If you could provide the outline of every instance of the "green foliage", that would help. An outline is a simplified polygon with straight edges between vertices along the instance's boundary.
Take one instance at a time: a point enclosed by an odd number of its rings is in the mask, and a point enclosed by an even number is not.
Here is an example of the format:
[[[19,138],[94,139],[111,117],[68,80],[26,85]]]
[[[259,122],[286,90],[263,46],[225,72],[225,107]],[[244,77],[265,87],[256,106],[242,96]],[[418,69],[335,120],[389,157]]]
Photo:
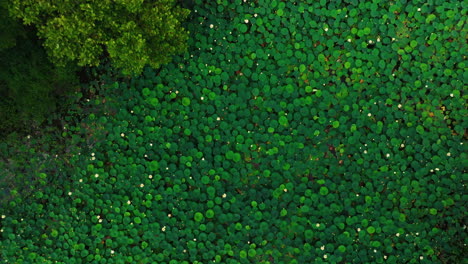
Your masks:
[[[460,51],[466,50],[465,9],[456,4],[402,4],[386,1],[365,2],[303,1],[220,1],[205,3],[197,0],[198,23],[188,28],[194,35],[189,39],[190,51],[157,71],[148,67],[139,78],[115,80],[112,73],[102,74],[103,94],[88,103],[103,110],[92,113],[68,134],[73,138],[75,131],[87,132],[84,144],[92,150],[69,158],[74,172],[52,182],[23,200],[13,199],[2,213],[0,251],[7,262],[124,263],[339,263],[463,263],[466,241],[464,184],[466,180],[466,78],[464,58]],[[435,15],[427,25],[426,18],[431,14]]]
[[[31,127],[23,127],[16,123],[19,120],[11,120],[11,115],[4,120],[13,122],[13,126],[7,126],[5,121],[2,125],[2,137],[0,141],[0,207],[20,197],[27,197],[35,190],[42,190],[45,185],[55,184],[57,178],[62,180],[66,178],[71,168],[69,160],[78,153],[84,153],[87,148],[94,143],[85,139],[94,132],[92,124],[80,124],[83,113],[97,113],[92,105],[84,106],[83,103],[94,97],[92,85],[83,90],[92,97],[82,98],[78,95],[65,97],[61,97],[60,107],[54,112],[48,113],[47,119],[39,126],[32,126],[34,120],[21,120]],[[11,128],[16,128],[13,132],[7,133]],[[71,106],[65,103],[73,103]]]
[[[9,16],[7,5],[7,1],[0,1],[0,17],[3,17],[0,21],[0,51],[10,48],[15,46],[19,35],[24,37],[26,32],[25,32],[20,23],[16,21]]]
[[[172,55],[186,50],[187,44],[188,32],[181,26],[181,22],[188,16],[189,10],[183,9],[176,5],[174,0],[144,1],[140,0],[130,1],[112,1],[108,0],[93,2],[61,1],[53,0],[43,1],[39,4],[34,1],[10,0],[9,10],[12,16],[22,20],[25,25],[33,25],[37,28],[39,37],[44,40],[44,46],[52,62],[60,66],[73,62],[80,66],[98,66],[102,61],[103,56],[109,56],[114,67],[122,70],[124,74],[140,74],[146,64],[158,69],[163,64],[170,62]]]
[[[17,26],[14,21],[10,21],[12,27],[16,27],[16,35],[11,35],[11,42],[8,47],[0,48],[0,59],[2,66],[0,69],[0,120],[0,136],[5,137],[12,132],[29,133],[36,129],[53,113],[61,106],[64,107],[67,95],[77,89],[78,85],[74,67],[55,67],[48,60],[39,40],[36,39],[30,28]],[[0,13],[4,9],[0,9]]]

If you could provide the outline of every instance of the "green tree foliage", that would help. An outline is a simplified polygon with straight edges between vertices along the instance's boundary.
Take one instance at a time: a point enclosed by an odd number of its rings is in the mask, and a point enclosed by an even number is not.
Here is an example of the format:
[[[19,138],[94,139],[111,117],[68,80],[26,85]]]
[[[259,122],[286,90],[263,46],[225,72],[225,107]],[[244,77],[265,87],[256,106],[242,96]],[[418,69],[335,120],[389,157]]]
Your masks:
[[[3,4],[0,7],[0,14],[2,18],[0,25],[0,117],[0,136],[5,136],[13,132],[28,132],[35,127],[39,126],[57,107],[60,101],[64,101],[63,97],[78,86],[74,66],[58,67],[49,62],[47,55],[42,46],[42,42],[36,37],[34,28],[24,26],[7,16],[7,10]]]
[[[124,74],[140,74],[145,64],[156,68],[171,61],[171,55],[185,51],[187,46],[188,32],[181,25],[181,21],[187,17],[190,11],[179,7],[174,0],[145,1],[141,0],[68,1],[48,0],[39,2],[35,1],[11,0],[10,12],[13,16],[22,20],[24,24],[37,26],[38,36],[44,40],[44,45],[51,60],[57,65],[62,65],[71,61],[75,62],[80,66],[95,66],[99,65],[103,57],[107,56],[111,59],[113,66],[121,69]]]
[[[7,6],[7,1],[0,1],[0,17],[2,18],[0,21],[0,51],[5,49],[10,48],[16,45],[16,39],[18,35],[24,35],[24,31],[21,30],[21,25],[16,21],[9,16]]]

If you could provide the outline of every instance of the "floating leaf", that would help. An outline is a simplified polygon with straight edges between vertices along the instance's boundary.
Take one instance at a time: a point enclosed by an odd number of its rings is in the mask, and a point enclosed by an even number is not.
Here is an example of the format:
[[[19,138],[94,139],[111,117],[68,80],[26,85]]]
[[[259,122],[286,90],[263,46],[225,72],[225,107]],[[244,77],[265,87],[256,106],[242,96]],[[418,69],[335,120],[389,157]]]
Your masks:
[[[324,186],[322,186],[321,188],[320,186],[320,190],[319,193],[324,196],[328,194],[329,192],[328,188]]]
[[[184,97],[182,100],[182,105],[187,106],[189,106],[191,102],[189,98],[188,97]]]
[[[159,162],[157,161],[151,161],[149,165],[149,169],[152,171],[157,171],[159,168]]]
[[[279,124],[283,126],[287,126],[288,124],[288,119],[284,116],[280,116],[278,122]]]
[[[194,219],[197,223],[198,222],[202,221],[204,217],[202,213],[198,212],[197,211],[194,215]]]

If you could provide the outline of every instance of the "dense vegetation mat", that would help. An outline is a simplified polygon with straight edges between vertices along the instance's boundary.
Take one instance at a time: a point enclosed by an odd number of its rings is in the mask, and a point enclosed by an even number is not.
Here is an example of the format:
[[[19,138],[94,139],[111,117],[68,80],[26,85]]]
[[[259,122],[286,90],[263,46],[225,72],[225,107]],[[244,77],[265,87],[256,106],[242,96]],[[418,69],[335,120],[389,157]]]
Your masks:
[[[5,263],[360,263],[463,263],[466,242],[466,153],[466,60],[466,1],[231,1],[224,0],[201,5],[200,0],[194,12],[196,23],[189,25],[191,50],[157,73],[148,68],[140,78],[118,82],[107,76],[102,79],[106,91],[89,103],[102,106],[103,114],[90,114],[79,130],[86,132],[90,149],[74,156],[70,161],[77,170],[70,175],[38,174],[39,189],[29,197],[16,197],[2,210],[0,254]]]

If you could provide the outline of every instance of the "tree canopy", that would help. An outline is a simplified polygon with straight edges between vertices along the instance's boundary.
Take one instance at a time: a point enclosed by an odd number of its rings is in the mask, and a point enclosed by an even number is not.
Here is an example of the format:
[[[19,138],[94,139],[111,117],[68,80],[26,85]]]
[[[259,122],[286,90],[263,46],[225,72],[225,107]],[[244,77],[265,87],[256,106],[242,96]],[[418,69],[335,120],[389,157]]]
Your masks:
[[[95,66],[99,65],[103,57],[109,56],[114,67],[121,69],[124,74],[140,74],[145,65],[149,65],[154,68],[171,61],[171,55],[185,51],[187,47],[188,31],[183,28],[181,23],[188,15],[190,11],[176,5],[175,0],[146,1],[140,0],[67,1],[49,0],[42,1],[20,0],[10,0],[9,5],[9,11],[12,16],[19,19],[26,25],[34,25],[37,29],[39,37],[44,40],[44,46],[52,62],[57,65],[64,65],[69,61],[75,62],[80,66]]]

